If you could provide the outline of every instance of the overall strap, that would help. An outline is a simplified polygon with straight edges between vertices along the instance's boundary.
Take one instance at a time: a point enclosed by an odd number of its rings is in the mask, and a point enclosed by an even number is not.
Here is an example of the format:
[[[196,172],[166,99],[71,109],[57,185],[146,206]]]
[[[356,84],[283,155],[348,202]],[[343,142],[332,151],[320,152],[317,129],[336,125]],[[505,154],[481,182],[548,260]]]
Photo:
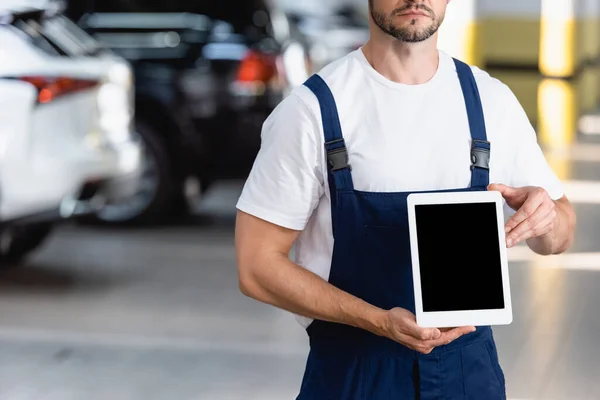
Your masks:
[[[477,85],[470,66],[456,59],[454,59],[467,110],[471,136],[472,140],[471,149],[471,168],[472,174],[471,183],[471,187],[474,187],[486,189],[489,184],[489,177],[490,155],[491,146],[487,138],[483,109],[480,96]]]
[[[337,108],[333,94],[323,79],[319,75],[315,74],[304,83],[315,95],[319,102],[322,118],[322,123],[324,134],[329,184],[331,192],[331,198],[333,203],[336,199],[335,190],[354,190],[349,162],[348,152],[345,145],[338,114]]]

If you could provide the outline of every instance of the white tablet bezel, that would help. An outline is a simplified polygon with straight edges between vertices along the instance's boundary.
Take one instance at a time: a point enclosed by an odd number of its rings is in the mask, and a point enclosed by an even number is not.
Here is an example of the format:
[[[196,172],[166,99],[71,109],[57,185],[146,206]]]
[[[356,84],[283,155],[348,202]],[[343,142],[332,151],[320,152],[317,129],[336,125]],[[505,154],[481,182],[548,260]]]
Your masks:
[[[507,255],[503,201],[501,194],[496,191],[467,191],[465,192],[451,192],[417,193],[410,194],[407,199],[413,278],[417,324],[422,327],[431,327],[444,328],[464,326],[508,325],[513,321]],[[491,201],[496,204],[498,230],[504,301],[505,308],[501,309],[485,310],[434,312],[423,312],[419,257],[415,209],[415,205],[470,203],[490,203]]]

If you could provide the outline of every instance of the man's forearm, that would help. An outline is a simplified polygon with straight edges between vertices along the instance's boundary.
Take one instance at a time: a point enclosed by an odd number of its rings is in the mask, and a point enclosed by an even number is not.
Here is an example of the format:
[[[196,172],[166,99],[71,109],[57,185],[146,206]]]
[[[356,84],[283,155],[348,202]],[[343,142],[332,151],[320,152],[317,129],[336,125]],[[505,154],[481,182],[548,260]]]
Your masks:
[[[306,317],[354,326],[382,335],[385,328],[386,318],[385,311],[370,304],[335,287],[317,275],[295,264],[282,254],[263,260],[260,268],[253,268],[253,275],[241,280],[243,293],[257,300]]]
[[[541,255],[559,254],[565,252],[572,244],[574,237],[574,230],[576,222],[576,217],[569,203],[565,200],[559,200],[554,202],[555,203],[557,215],[556,222],[552,231],[544,235],[528,239],[527,244],[533,251]]]

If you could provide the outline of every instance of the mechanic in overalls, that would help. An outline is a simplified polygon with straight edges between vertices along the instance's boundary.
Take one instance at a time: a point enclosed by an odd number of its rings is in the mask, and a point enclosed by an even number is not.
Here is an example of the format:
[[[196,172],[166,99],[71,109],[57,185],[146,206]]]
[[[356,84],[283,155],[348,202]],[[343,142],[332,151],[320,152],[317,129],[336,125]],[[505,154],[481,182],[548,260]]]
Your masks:
[[[545,160],[528,117],[509,88],[478,68],[468,66],[437,49],[437,31],[444,18],[448,0],[369,0],[371,38],[364,46],[325,67],[285,99],[268,118],[263,127],[261,148],[237,205],[236,243],[241,291],[249,297],[294,313],[309,335],[310,349],[298,400],[505,399],[505,380],[490,327],[422,328],[415,323],[406,199],[409,193],[422,191],[495,190],[502,192],[510,217],[506,225],[508,247],[524,241],[533,251],[545,255],[564,252],[572,243],[576,217],[560,183]],[[456,234],[464,237],[464,253],[469,254],[469,237],[477,234],[477,225],[456,226]]]

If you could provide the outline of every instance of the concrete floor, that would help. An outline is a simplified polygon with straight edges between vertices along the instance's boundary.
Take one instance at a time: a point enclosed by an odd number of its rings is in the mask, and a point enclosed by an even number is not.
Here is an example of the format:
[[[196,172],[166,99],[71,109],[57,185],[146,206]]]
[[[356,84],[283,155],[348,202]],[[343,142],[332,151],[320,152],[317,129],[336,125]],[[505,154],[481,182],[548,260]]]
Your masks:
[[[144,230],[114,230],[65,227],[56,232],[48,244],[21,269],[0,271],[0,400],[239,400],[244,399],[275,400],[293,399],[297,394],[308,349],[304,332],[288,314],[245,298],[238,292],[233,243],[232,210],[240,188],[237,184],[215,189],[202,205],[203,211],[217,217],[213,221]],[[515,319],[512,325],[495,329],[502,365],[506,375],[510,399],[600,399],[600,279],[600,243],[594,230],[600,225],[600,186],[591,186],[600,176],[600,150],[592,145],[582,146],[570,156],[568,190],[576,204],[579,220],[576,245],[568,255],[549,258],[536,257],[524,247],[511,251],[511,278]]]

